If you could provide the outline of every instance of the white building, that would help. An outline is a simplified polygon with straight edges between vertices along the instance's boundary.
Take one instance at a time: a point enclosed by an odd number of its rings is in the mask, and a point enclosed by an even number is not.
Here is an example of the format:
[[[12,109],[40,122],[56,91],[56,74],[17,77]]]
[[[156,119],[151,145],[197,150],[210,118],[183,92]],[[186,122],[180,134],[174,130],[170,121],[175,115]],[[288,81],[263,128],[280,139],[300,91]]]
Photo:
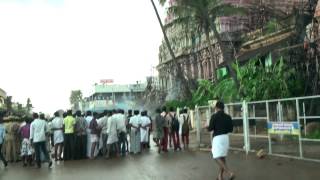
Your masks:
[[[98,84],[94,86],[94,92],[90,96],[85,98],[83,102],[78,105],[82,111],[92,110],[90,111],[98,111],[100,112],[106,109],[120,108],[125,109],[130,109],[136,107],[137,102],[141,101],[145,91],[147,84],[145,83],[138,83],[136,84],[132,84],[122,85],[114,84],[110,85],[104,84]]]

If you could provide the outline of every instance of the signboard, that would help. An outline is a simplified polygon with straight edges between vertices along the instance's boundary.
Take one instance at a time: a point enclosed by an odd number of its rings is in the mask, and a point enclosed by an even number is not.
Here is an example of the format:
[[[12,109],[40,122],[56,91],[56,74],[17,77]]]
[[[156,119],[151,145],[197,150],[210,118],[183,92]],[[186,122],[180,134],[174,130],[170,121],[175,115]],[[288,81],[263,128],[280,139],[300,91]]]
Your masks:
[[[101,82],[99,83],[105,84],[109,84],[114,82],[113,79],[103,79],[99,81]]]
[[[274,134],[291,135],[300,135],[300,126],[298,122],[269,122],[268,125],[268,133],[270,134]]]

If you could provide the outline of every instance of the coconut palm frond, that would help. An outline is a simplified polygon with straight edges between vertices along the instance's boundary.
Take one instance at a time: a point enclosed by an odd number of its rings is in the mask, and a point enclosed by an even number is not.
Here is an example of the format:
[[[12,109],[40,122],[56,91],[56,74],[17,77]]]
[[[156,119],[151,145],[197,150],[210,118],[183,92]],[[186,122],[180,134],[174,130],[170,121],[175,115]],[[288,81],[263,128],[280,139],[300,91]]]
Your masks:
[[[167,1],[168,0],[159,0],[160,5],[164,6]]]
[[[172,14],[176,17],[179,18],[188,16],[192,16],[193,12],[193,11],[190,7],[186,6],[176,5],[172,5],[174,6],[170,6],[167,10],[168,14]]]
[[[215,17],[227,16],[238,15],[245,15],[246,13],[246,9],[241,7],[237,7],[231,4],[219,4],[221,5],[216,5],[210,9],[210,15],[213,15]]]

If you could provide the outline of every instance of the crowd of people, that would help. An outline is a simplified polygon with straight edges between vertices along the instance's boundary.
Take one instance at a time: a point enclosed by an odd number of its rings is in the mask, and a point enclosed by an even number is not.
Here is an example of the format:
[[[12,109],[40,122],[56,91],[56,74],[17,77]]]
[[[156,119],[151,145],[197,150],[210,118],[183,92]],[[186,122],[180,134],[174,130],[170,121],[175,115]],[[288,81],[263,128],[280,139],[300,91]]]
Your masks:
[[[44,114],[33,113],[33,117],[24,117],[22,123],[19,119],[11,116],[4,118],[5,114],[0,112],[0,159],[6,168],[9,162],[17,162],[22,161],[24,166],[33,166],[36,162],[37,168],[41,167],[42,162],[48,162],[49,169],[52,165],[52,158],[56,161],[63,161],[85,159],[94,159],[100,156],[104,157],[108,159],[112,156],[119,157],[123,157],[129,154],[140,154],[150,148],[150,134],[156,145],[158,153],[167,152],[170,147],[175,151],[180,151],[189,148],[189,135],[191,127],[191,123],[187,108],[180,110],[177,115],[175,108],[165,109],[167,108],[156,109],[156,114],[154,118],[148,116],[148,111],[130,110],[126,113],[123,109],[113,110],[107,110],[99,114],[95,112],[87,111],[84,115],[80,110],[73,113],[70,109],[66,112],[55,112],[54,117],[49,120],[45,118]],[[228,134],[233,132],[233,126],[231,117],[224,112],[224,104],[219,101],[215,106],[216,111],[211,117],[210,122],[207,127],[208,131],[212,132],[212,155],[219,167],[218,180],[223,180],[225,174],[232,180],[235,178],[235,174],[228,168],[226,161],[229,148],[229,138]]]
[[[191,123],[187,109],[180,110],[178,116],[174,108],[169,108],[168,112],[166,108],[156,109],[156,114],[154,118],[149,117],[148,111],[130,110],[126,113],[123,109],[111,110],[106,110],[102,113],[87,111],[85,114],[80,111],[73,112],[69,110],[66,112],[55,112],[53,118],[46,118],[44,114],[33,113],[31,117],[23,117],[23,123],[20,118],[15,118],[11,116],[0,115],[0,159],[6,167],[9,162],[17,162],[22,161],[23,166],[32,166],[35,164],[40,169],[42,162],[48,162],[48,166],[52,167],[52,159],[55,161],[63,161],[85,159],[94,159],[100,156],[107,158],[125,156],[129,154],[140,154],[150,148],[150,134],[157,147],[158,153],[167,152],[169,148],[178,151],[189,148],[189,132],[191,127]]]

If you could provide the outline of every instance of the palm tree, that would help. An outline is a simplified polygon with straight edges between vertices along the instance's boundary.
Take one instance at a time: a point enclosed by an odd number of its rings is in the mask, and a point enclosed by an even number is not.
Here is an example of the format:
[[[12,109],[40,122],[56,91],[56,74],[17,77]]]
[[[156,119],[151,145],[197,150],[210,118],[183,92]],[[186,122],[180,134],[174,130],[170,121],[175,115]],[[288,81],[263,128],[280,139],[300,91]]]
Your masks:
[[[184,76],[183,71],[178,63],[176,59],[176,57],[172,48],[166,32],[166,30],[162,22],[157,8],[153,0],[151,0],[151,2],[157,17],[159,23],[163,34],[164,36],[165,42],[168,49],[171,57],[172,59],[171,73],[172,73],[175,80],[173,80],[173,84],[174,82],[175,84],[171,90],[172,92],[173,90],[174,94],[178,94],[180,93],[180,98],[181,96],[181,95],[187,97],[191,95],[191,92],[188,84]],[[162,0],[159,0],[160,4]],[[181,92],[176,92],[174,91],[181,91]],[[174,99],[176,99],[176,97],[171,98]]]
[[[11,114],[12,112],[12,104],[13,106],[12,100],[12,96],[7,96],[5,100],[5,106],[8,113]]]
[[[214,53],[212,47],[212,41],[210,37],[210,33],[212,32],[218,43],[223,57],[228,66],[231,75],[236,82],[237,82],[236,74],[231,66],[232,61],[227,54],[226,48],[224,44],[216,27],[215,23],[218,18],[224,16],[228,16],[237,14],[241,14],[244,12],[242,8],[236,7],[230,4],[225,3],[221,0],[176,0],[168,9],[168,13],[172,13],[175,17],[174,23],[180,24],[188,30],[190,35],[195,34],[205,34],[205,43],[208,48],[211,59],[210,65],[212,68],[212,77],[215,82],[216,78],[216,69],[218,64],[215,60]],[[160,0],[160,2],[163,6],[166,0]],[[209,72],[209,63],[207,66],[207,72]]]
[[[151,2],[155,11],[157,18],[161,28],[162,32],[164,36],[165,41],[170,54],[173,61],[176,59],[175,55],[173,51],[167,35],[165,29],[165,27],[164,27],[160,17],[159,14],[159,13],[155,4],[153,0],[151,0]]]
[[[26,106],[27,112],[28,115],[31,111],[32,109],[32,104],[30,98],[29,99],[28,97]]]

